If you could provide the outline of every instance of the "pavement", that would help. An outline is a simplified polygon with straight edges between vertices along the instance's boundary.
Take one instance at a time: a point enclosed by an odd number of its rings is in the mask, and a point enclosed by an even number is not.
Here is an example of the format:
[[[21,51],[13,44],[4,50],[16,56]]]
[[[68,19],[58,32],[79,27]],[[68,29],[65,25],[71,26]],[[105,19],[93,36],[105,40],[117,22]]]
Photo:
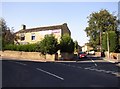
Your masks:
[[[118,60],[117,59],[113,59],[103,58],[104,60],[112,63],[118,63]]]

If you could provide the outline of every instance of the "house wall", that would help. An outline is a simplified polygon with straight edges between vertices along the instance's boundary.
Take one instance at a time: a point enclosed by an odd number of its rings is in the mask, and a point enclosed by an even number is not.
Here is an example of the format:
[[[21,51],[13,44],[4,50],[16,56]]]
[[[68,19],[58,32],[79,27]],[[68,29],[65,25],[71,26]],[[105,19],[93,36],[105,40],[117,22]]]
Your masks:
[[[67,28],[67,24],[63,24],[62,27],[62,35],[65,34],[69,34],[71,37],[71,33],[68,27]]]
[[[21,41],[22,40],[18,39],[18,42],[23,43],[35,43],[42,40],[46,34],[52,34],[56,37],[55,38],[59,39],[57,40],[59,41],[61,37],[61,29],[57,29],[59,30],[52,30],[42,31],[32,32],[24,33],[25,35],[25,40]],[[35,34],[35,40],[31,40],[32,33],[33,34]],[[17,33],[19,34],[17,34],[15,35],[20,36],[21,33]]]
[[[21,28],[23,29],[17,32],[16,31],[16,35],[20,38],[21,34],[25,34],[25,40],[22,40],[22,41],[19,39],[18,39],[14,42],[17,43],[15,42],[25,44],[28,43],[35,43],[42,40],[43,39],[45,35],[49,34],[53,34],[55,37],[55,39],[56,37],[59,43],[60,41],[60,39],[62,35],[67,33],[68,34],[71,36],[71,32],[70,32],[69,28],[68,28],[66,23],[65,23],[61,25],[60,25],[45,27],[44,28],[42,27],[29,29],[23,28],[25,29]],[[35,40],[31,40],[32,33],[36,34],[35,35]]]
[[[86,45],[82,47],[82,51],[84,52],[94,49],[92,47],[88,46],[87,47]]]

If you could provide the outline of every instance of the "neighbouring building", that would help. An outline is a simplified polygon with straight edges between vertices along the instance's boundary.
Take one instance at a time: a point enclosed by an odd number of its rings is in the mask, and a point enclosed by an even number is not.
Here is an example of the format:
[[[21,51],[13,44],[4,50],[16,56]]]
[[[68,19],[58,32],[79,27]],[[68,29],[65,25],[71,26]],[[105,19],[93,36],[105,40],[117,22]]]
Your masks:
[[[65,23],[61,25],[48,26],[44,27],[39,27],[26,29],[26,26],[24,25],[22,25],[22,27],[19,31],[15,33],[18,38],[15,42],[17,45],[17,43],[22,44],[37,43],[35,42],[41,41],[44,37],[45,35],[49,34],[53,34],[55,37],[56,38],[58,39],[58,43],[60,39],[63,34],[67,34],[71,35],[71,33],[66,23]]]
[[[82,45],[82,50],[83,52],[87,52],[93,49],[93,47],[89,46],[86,44],[83,46]]]

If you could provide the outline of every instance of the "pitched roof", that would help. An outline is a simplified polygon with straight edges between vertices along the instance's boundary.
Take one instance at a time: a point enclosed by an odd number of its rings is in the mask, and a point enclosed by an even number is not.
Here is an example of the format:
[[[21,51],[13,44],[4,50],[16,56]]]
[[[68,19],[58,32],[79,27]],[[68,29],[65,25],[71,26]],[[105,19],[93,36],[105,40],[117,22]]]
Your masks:
[[[61,25],[48,26],[44,27],[39,27],[26,29],[22,29],[15,33],[15,34],[20,33],[22,33],[32,32],[41,31],[50,30],[63,29],[64,31],[64,26],[66,26],[68,30],[69,30],[66,23],[65,23]]]

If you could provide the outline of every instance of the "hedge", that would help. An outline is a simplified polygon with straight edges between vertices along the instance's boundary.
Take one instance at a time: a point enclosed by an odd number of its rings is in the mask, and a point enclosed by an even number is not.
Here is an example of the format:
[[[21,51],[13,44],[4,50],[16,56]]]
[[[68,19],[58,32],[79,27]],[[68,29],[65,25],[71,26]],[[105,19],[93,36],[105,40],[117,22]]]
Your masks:
[[[109,31],[107,36],[107,33],[104,34],[102,38],[103,38],[102,41],[102,46],[103,50],[108,51],[107,44],[107,38],[108,36],[109,42],[110,52],[116,52],[118,50],[118,46],[117,35],[115,31]]]
[[[19,51],[32,52],[36,52],[36,44],[32,44],[22,45],[8,44],[10,45],[6,45],[4,48],[4,50],[10,50],[15,51]]]

